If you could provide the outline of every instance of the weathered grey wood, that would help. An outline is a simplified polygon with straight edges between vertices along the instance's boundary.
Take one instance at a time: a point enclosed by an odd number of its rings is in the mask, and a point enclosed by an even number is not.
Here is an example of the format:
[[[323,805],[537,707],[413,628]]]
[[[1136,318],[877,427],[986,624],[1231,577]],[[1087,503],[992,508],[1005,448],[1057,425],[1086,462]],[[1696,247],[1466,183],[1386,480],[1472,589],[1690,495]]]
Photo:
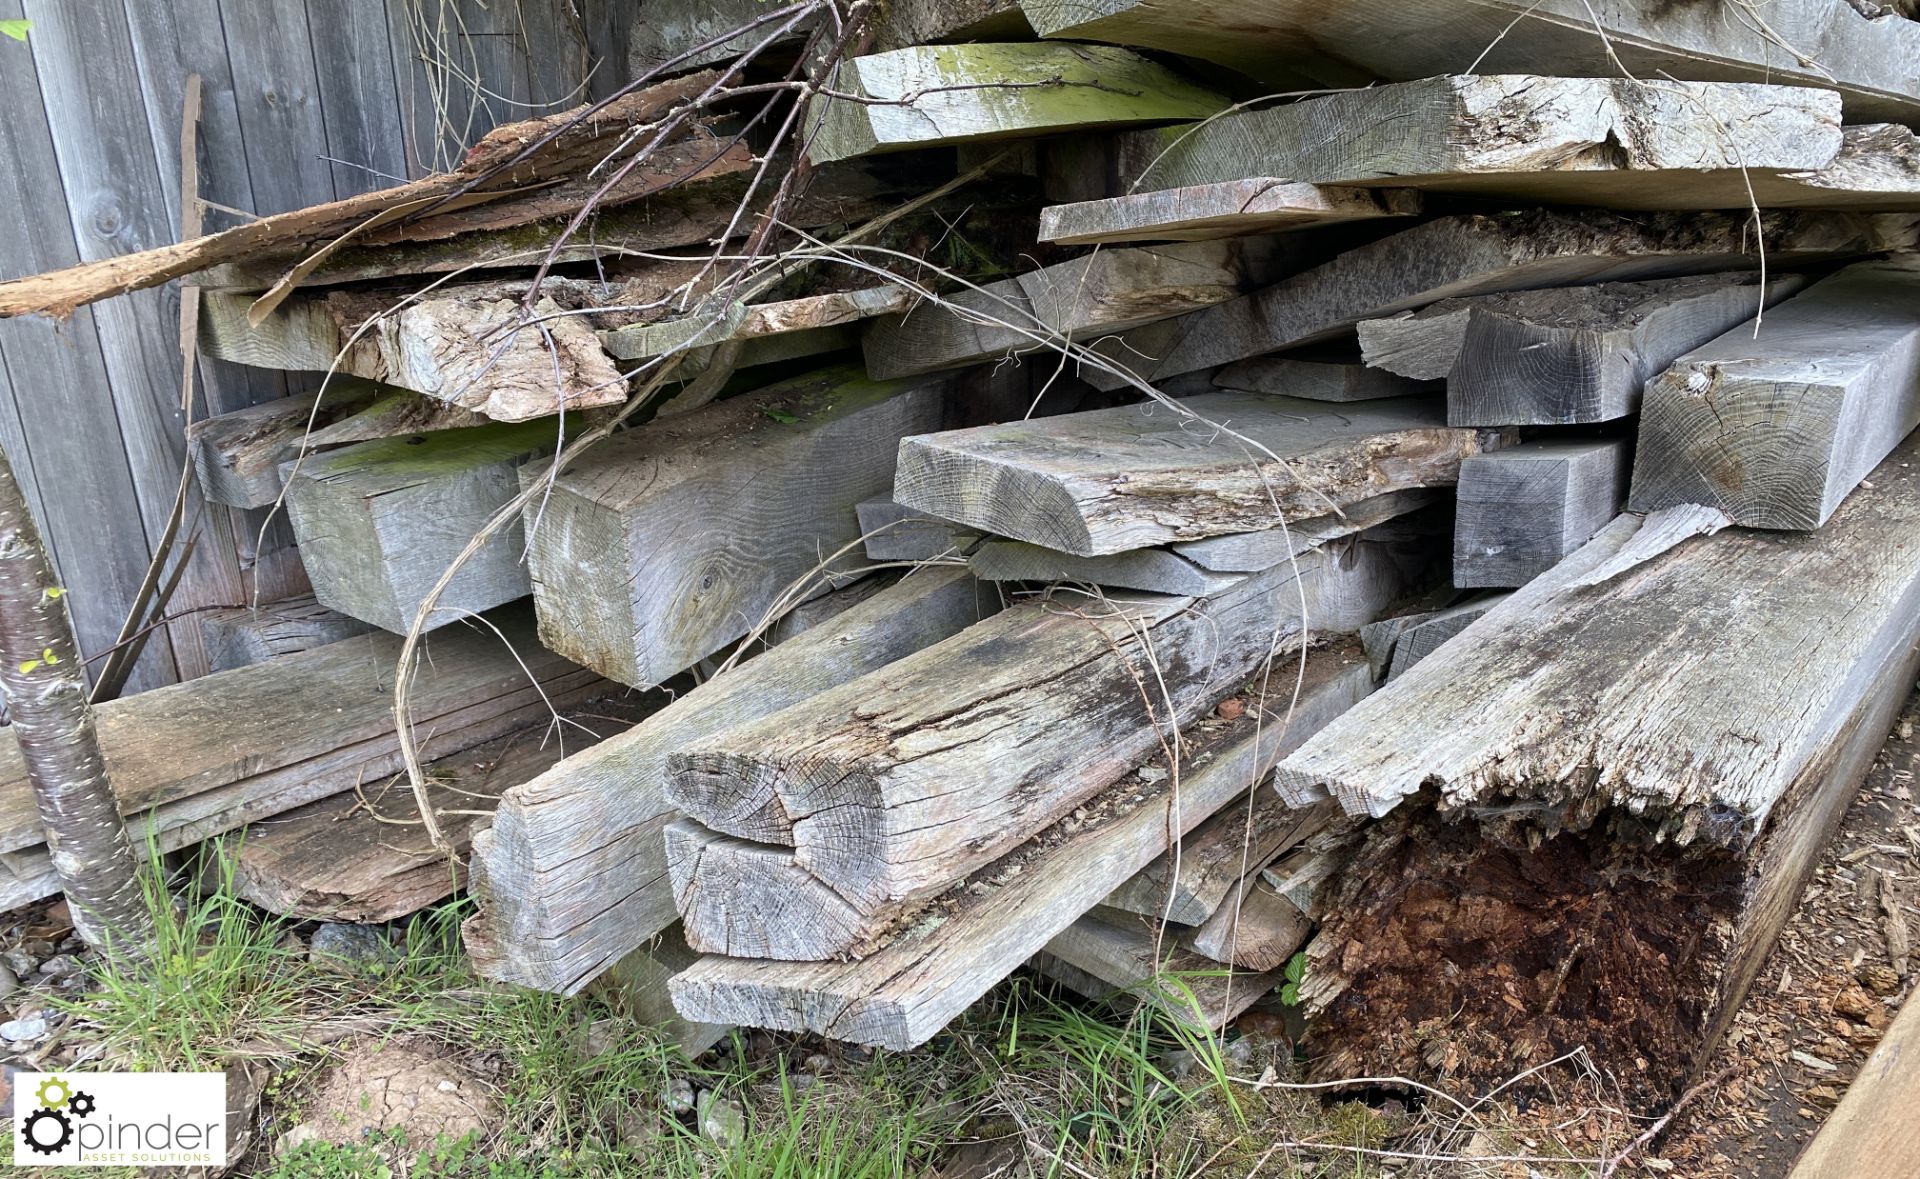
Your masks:
[[[665,1040],[674,1044],[691,1060],[728,1036],[731,1026],[684,1020],[674,1011],[669,992],[671,979],[697,962],[700,957],[687,947],[677,922],[665,928],[615,963],[594,981],[593,992],[620,1014],[646,1027],[657,1029]]]
[[[1628,542],[1641,525],[1638,516],[1624,515],[1560,566],[1509,596],[1458,642],[1414,668],[1360,712],[1301,749],[1279,771],[1277,787],[1297,804],[1333,794],[1350,813],[1382,814],[1427,783],[1447,808],[1508,800],[1547,803],[1549,821],[1580,829],[1608,806],[1631,806],[1652,832],[1677,841],[1741,846],[1751,839],[1794,778],[1834,742],[1888,652],[1905,652],[1920,628],[1920,549],[1906,541],[1920,508],[1920,473],[1910,444],[1895,452],[1819,532],[1781,535],[1734,529],[1684,542],[1601,587],[1576,587],[1582,574]],[[1541,634],[1551,631],[1553,657],[1542,659]]]
[[[1803,275],[1776,275],[1763,284],[1752,275],[1717,275],[1478,296],[1435,305],[1428,313],[1468,312],[1447,384],[1449,423],[1457,425],[1555,425],[1607,421],[1637,412],[1644,386],[1681,355],[1748,321],[1805,286]]]
[[[202,495],[210,502],[245,508],[265,507],[277,503],[283,486],[280,465],[295,456],[311,430],[319,430],[366,407],[376,396],[376,387],[354,378],[341,378],[329,383],[322,406],[318,392],[275,400],[195,422],[188,427],[187,438]]]
[[[1335,812],[1330,802],[1299,809],[1289,807],[1271,790],[1255,790],[1250,796],[1235,799],[1193,829],[1172,852],[1163,853],[1103,899],[1107,907],[1185,925],[1199,926],[1220,909],[1238,883],[1250,872],[1258,871],[1276,856],[1330,822]]]
[[[361,408],[337,417],[331,424],[318,426],[306,440],[308,450],[402,435],[486,425],[489,420],[482,415],[408,391],[371,385],[377,395]],[[330,402],[334,386],[364,384],[355,379],[337,377],[328,383]]]
[[[1302,229],[1347,222],[1417,215],[1422,207],[1418,193],[1391,189],[1374,192],[1320,186],[1267,176],[1254,176],[1181,186],[1160,183],[1150,176],[1142,191],[1111,198],[1049,206],[1042,211],[1038,240],[1066,245],[1160,241],[1191,241]]]
[[[1120,334],[1097,348],[1114,365],[1148,382],[1342,335],[1360,322],[1456,296],[1608,280],[1624,280],[1758,268],[1760,240],[1771,266],[1899,249],[1914,241],[1914,218],[1898,215],[1766,211],[1759,215],[1723,213],[1625,215],[1600,212],[1569,213],[1538,211],[1439,218],[1355,250],[1254,294]],[[1086,379],[1103,389],[1129,382],[1111,373],[1090,368]]]
[[[834,67],[802,133],[808,157],[817,164],[885,151],[1206,118],[1226,106],[1224,97],[1130,51],[1102,46],[1006,43],[910,47],[847,60]]]
[[[774,21],[740,37],[726,35],[778,8],[755,0],[651,0],[645,19],[633,23],[626,64],[634,78],[656,69],[677,71],[729,60],[775,36],[785,21]],[[1014,0],[896,0],[872,15],[873,47],[881,51],[948,40],[1016,40],[1031,37],[1031,31]],[[813,29],[816,22],[809,17],[775,43],[789,48]],[[703,52],[693,52],[703,43],[719,40],[719,45]]]
[[[867,332],[862,342],[868,368],[877,377],[893,377],[945,369],[1048,347],[1048,341],[1114,332],[1231,299],[1273,278],[1284,257],[1265,238],[1105,250],[959,293],[878,321]]]
[[[1459,357],[1474,299],[1491,296],[1445,299],[1413,311],[1403,311],[1385,317],[1362,319],[1354,326],[1365,366],[1420,382],[1446,379]]]
[[[321,604],[399,634],[408,631],[428,593],[488,520],[519,492],[521,464],[555,448],[563,438],[563,419],[476,427],[358,443],[287,464],[286,504],[315,593]],[[498,532],[465,563],[439,599],[437,611],[425,621],[429,629],[525,596],[533,589],[523,559],[525,536],[517,525]]]
[[[1488,613],[1505,598],[1505,594],[1483,594],[1420,618],[1394,634],[1389,680],[1398,678]]]
[[[1160,726],[1186,724],[1236,688],[1274,651],[1296,649],[1304,636],[1303,609],[1318,635],[1355,631],[1404,593],[1421,568],[1393,546],[1362,542],[1349,554],[1313,553],[1292,568],[1280,567],[1203,598],[1143,595],[1072,604],[1021,603],[943,643],[789,709],[681,748],[672,755],[669,796],[688,817],[668,828],[668,862],[690,946],[738,957],[807,960],[869,953],[913,909],[1100,793],[1167,735]],[[1151,676],[1150,707],[1137,676]]]
[[[505,793],[490,828],[474,835],[473,889],[481,904],[463,932],[477,969],[489,978],[570,995],[676,919],[660,832],[674,812],[664,793],[668,753],[713,732],[777,711],[958,632],[999,606],[964,570],[938,568],[919,571],[825,625],[819,626],[702,685],[632,729]]]
[[[1774,0],[1758,20],[1747,10],[1716,3],[1674,5],[1660,0],[1441,0],[1412,8],[1379,0],[1330,5],[1313,0],[1253,0],[1172,5],[1163,0],[1023,0],[1022,9],[1041,36],[1112,42],[1178,53],[1231,66],[1267,83],[1356,87],[1377,79],[1419,79],[1469,67],[1492,73],[1525,71],[1573,76],[1663,78],[1786,83],[1840,90],[1852,117],[1912,121],[1920,114],[1920,90],[1910,64],[1920,58],[1920,32],[1903,18],[1869,20],[1845,0]]]
[[[226,671],[305,651],[368,632],[373,626],[323,606],[311,594],[250,607],[238,607],[204,611],[199,616],[212,671]]]
[[[1371,691],[1373,678],[1352,654],[1328,648],[1310,653],[1297,709],[1282,723],[1256,724],[1252,707],[1222,738],[1213,758],[1183,771],[1177,807],[1164,787],[1106,822],[1094,823],[1021,861],[1021,873],[1000,879],[978,894],[962,889],[943,920],[901,935],[864,960],[850,962],[788,963],[707,956],[673,981],[674,1004],[684,1017],[819,1034],[903,1051],[924,1043],[1125,880],[1166,850],[1170,842],[1262,780],[1268,764]],[[1264,703],[1285,715],[1291,685]]]
[[[899,439],[959,420],[945,378],[873,382],[855,368],[838,366],[619,434],[575,461],[526,510],[533,584],[544,642],[610,677],[639,687],[657,684],[748,633],[788,584],[820,565],[842,571],[865,563],[858,547],[834,556],[860,536],[854,506],[886,492]],[[522,471],[526,485],[547,480],[553,473],[537,463]]]
[[[1805,529],[1821,527],[1872,468],[1920,422],[1920,264],[1898,259],[1852,266],[1817,284],[1770,312],[1757,338],[1749,329],[1736,329],[1684,355],[1647,387],[1630,504],[1640,512],[1692,502],[1720,509],[1740,526]]]
[[[765,634],[764,640],[770,647],[785,642],[834,619],[898,583],[900,570],[880,570],[838,580],[831,591],[801,603],[784,613]]]
[[[1749,206],[1756,178],[1827,168],[1842,148],[1841,101],[1838,92],[1798,86],[1503,74],[1435,77],[1235,111],[1190,131],[1134,132],[1158,150],[1132,152],[1150,164],[1134,182],[1144,189],[1173,189],[1235,180],[1248,175],[1282,175],[1311,185],[1380,185],[1635,209],[1724,208]]]
[[[1183,399],[1174,405],[1156,402],[909,438],[901,445],[893,498],[899,503],[982,530],[1086,557],[1205,537],[1278,528],[1282,520],[1314,518],[1391,491],[1453,484],[1461,458],[1503,444],[1504,437],[1445,428],[1441,404],[1431,399],[1389,399],[1348,407],[1260,394],[1221,392]]]
[[[975,575],[988,582],[1062,582],[1181,595],[1204,595],[1226,589],[1235,581],[1234,575],[1209,572],[1186,558],[1166,549],[1138,549],[1102,556],[1080,557],[1020,541],[987,540],[969,555],[968,562]]]
[[[1332,402],[1349,402],[1437,393],[1443,390],[1436,382],[1411,380],[1369,365],[1310,361],[1278,357],[1263,357],[1228,365],[1213,376],[1213,383],[1220,388]]]
[[[1624,438],[1566,442],[1530,442],[1494,454],[1475,456],[1462,462],[1456,501],[1453,583],[1461,588],[1515,588],[1535,578],[1588,541],[1618,513],[1625,500],[1631,459],[1631,444]]]
[[[1207,920],[1183,939],[1186,947],[1218,963],[1255,971],[1279,971],[1305,943],[1313,921],[1304,911],[1254,872],[1232,889],[1227,900]]]
[[[1263,571],[1326,543],[1435,505],[1445,493],[1439,491],[1408,490],[1388,492],[1359,501],[1334,514],[1287,522],[1286,527],[1218,536],[1175,544],[1174,551],[1209,571],[1236,573]]]
[[[1157,1009],[1164,1017],[1197,1031],[1217,1032],[1286,981],[1282,969],[1258,973],[1239,973],[1206,956],[1182,947],[1179,939],[1160,933],[1146,919],[1087,914],[1047,943],[1046,951],[1049,955]]]
[[[735,306],[723,315],[708,311],[679,320],[615,329],[602,333],[602,343],[610,355],[621,360],[640,360],[672,353],[693,346],[705,346],[733,340],[754,340],[845,325],[904,310],[914,298],[905,285],[889,286],[823,294],[749,306]]]
[[[946,555],[958,555],[967,540],[967,535],[957,530],[949,523],[908,509],[890,500],[869,500],[856,504],[856,513],[868,559],[877,562],[930,560]]]

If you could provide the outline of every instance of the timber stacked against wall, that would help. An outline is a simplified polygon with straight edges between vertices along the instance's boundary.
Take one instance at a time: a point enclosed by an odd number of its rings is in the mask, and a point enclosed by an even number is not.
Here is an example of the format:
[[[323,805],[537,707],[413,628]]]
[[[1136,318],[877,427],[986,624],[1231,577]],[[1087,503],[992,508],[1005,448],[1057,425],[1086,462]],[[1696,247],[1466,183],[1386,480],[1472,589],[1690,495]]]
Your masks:
[[[222,838],[254,900],[288,913],[384,920],[471,886],[467,948],[491,978],[565,994],[610,980],[694,1045],[747,1025],[912,1049],[1018,969],[1216,1031],[1252,1007],[1298,1006],[1330,1073],[1502,1079],[1583,1043],[1650,1108],[1683,1092],[1726,1027],[1920,668],[1920,107],[1920,23],[1838,0],[1778,0],[1772,28],[1826,31],[1814,65],[1727,6],[1454,0],[1397,10],[1272,0],[1235,9],[1115,0],[896,4],[848,39],[827,7],[668,3],[635,27],[635,86],[589,110],[497,129],[456,170],[127,260],[0,285],[0,311],[45,313],[174,276],[200,283],[200,347],[238,365],[330,374],[321,391],[197,422],[189,440],[210,502],[286,512],[313,595],[206,619],[218,674],[106,706],[102,729],[122,799],[169,846]],[[403,758],[385,713],[398,634],[427,644],[410,720],[445,766],[490,765],[438,842],[331,820]],[[254,692],[343,702],[272,763],[218,756]],[[7,820],[11,900],[56,887],[30,813]],[[813,71],[820,90],[803,109],[715,95]],[[548,743],[526,723],[567,706],[580,713]]]

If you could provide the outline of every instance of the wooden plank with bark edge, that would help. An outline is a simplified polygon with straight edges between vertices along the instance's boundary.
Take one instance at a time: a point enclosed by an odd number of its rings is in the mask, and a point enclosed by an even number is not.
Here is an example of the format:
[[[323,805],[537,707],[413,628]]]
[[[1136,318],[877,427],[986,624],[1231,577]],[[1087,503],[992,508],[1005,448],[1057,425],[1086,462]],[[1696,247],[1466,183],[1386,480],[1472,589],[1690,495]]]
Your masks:
[[[1220,1033],[1233,1019],[1286,982],[1283,969],[1252,973],[1239,971],[1182,946],[1178,938],[1164,935],[1145,920],[1116,914],[1086,915],[1048,942],[1045,953],[1157,1009],[1164,1017],[1197,1031]]]
[[[1909,258],[1854,265],[1810,287],[1769,313],[1758,336],[1738,328],[1686,354],[1646,387],[1630,503],[1638,512],[1691,503],[1721,510],[1737,525],[1808,530],[1824,525],[1844,498],[1920,423],[1920,265]]]
[[[1750,213],[1638,214],[1536,211],[1443,217],[1357,249],[1259,292],[1121,334],[1096,346],[1109,362],[1147,382],[1341,336],[1363,320],[1383,317],[1450,297],[1600,281],[1619,281],[1759,268],[1758,242],[1764,240],[1768,265],[1787,265],[1901,249],[1915,240],[1915,219],[1906,215],[1779,211]],[[1100,389],[1118,388],[1129,381],[1089,366],[1085,378]]]
[[[1540,575],[1581,546],[1618,514],[1625,500],[1632,448],[1626,438],[1526,443],[1497,453],[1472,457],[1462,462],[1456,502],[1452,582],[1462,588],[1515,588]]]
[[[1150,182],[1152,190],[1110,198],[1049,206],[1042,211],[1038,240],[1062,245],[1203,240],[1289,231],[1354,221],[1418,215],[1423,205],[1417,192],[1388,189],[1376,192],[1320,186],[1264,176],[1174,187]]]
[[[1508,597],[1439,652],[1396,680],[1378,699],[1298,751],[1277,771],[1276,786],[1296,805],[1333,795],[1349,813],[1383,814],[1428,783],[1446,808],[1526,803],[1541,821],[1581,830],[1608,806],[1631,806],[1648,833],[1675,842],[1744,847],[1803,770],[1834,744],[1890,651],[1904,653],[1920,632],[1920,547],[1911,530],[1920,513],[1920,469],[1908,466],[1920,448],[1910,443],[1896,451],[1817,533],[1774,533],[1735,529],[1688,539],[1595,587],[1578,584],[1641,530],[1641,517],[1625,514],[1558,567]],[[1539,636],[1551,631],[1555,656],[1542,663]]]
[[[1299,702],[1285,722],[1256,725],[1252,707],[1221,740],[1214,757],[1182,772],[1178,806],[1165,791],[1054,843],[1038,844],[1019,872],[977,894],[957,889],[955,910],[940,920],[915,925],[862,961],[791,963],[706,956],[672,982],[675,1007],[684,1017],[821,1035],[901,1051],[926,1043],[970,1005],[1199,822],[1261,781],[1271,762],[1372,691],[1372,677],[1354,653],[1326,648],[1309,653]],[[1257,702],[1285,716],[1288,693]]]
[[[1771,175],[1822,170],[1834,162],[1843,148],[1839,93],[1800,86],[1502,74],[1441,76],[1236,111],[1191,129],[1133,133],[1156,148],[1129,153],[1149,162],[1142,176],[1121,178],[1143,189],[1175,189],[1238,179],[1251,174],[1282,175],[1307,184],[1388,186],[1628,209],[1736,208],[1749,206]]]
[[[1897,1179],[1920,1172],[1920,1144],[1911,1132],[1911,1114],[1920,1099],[1920,1071],[1914,1064],[1920,1057],[1920,1004],[1909,995],[1900,1012],[1847,1089],[1844,1097],[1795,1164],[1790,1179],[1821,1179],[1828,1176],[1850,1176],[1856,1179]]]
[[[1437,304],[1423,313],[1445,315],[1458,308],[1468,312],[1447,379],[1449,424],[1558,425],[1607,421],[1637,412],[1645,385],[1683,354],[1746,322],[1805,287],[1805,276],[1788,274],[1770,278],[1764,285],[1752,275],[1718,275],[1479,296]]]
[[[315,595],[322,604],[395,633],[406,633],[434,585],[488,521],[519,492],[521,465],[555,449],[575,425],[569,418],[482,426],[352,444],[290,464],[285,501]],[[533,589],[522,556],[527,542],[517,522],[496,534],[464,564],[439,599],[437,611],[425,621],[429,629],[526,596]],[[531,463],[544,475],[551,464]]]
[[[970,527],[1080,556],[1094,556],[1212,536],[1277,529],[1282,520],[1318,517],[1390,491],[1453,485],[1461,458],[1504,444],[1505,436],[1446,428],[1443,407],[1434,399],[1389,399],[1344,406],[1259,394],[1219,392],[1184,399],[1173,405],[1154,402],[909,438],[901,444],[893,497],[899,503]]]
[[[787,586],[860,537],[854,505],[887,493],[899,439],[959,421],[947,378],[871,381],[857,368],[841,365],[617,434],[554,475],[538,463],[522,469],[525,486],[552,481],[552,488],[526,506],[529,559],[543,642],[603,674],[639,688],[660,683],[746,634]],[[844,571],[866,563],[858,545],[828,565]]]
[[[1176,544],[1172,549],[1205,569],[1216,572],[1257,572],[1271,568],[1304,552],[1394,519],[1418,512],[1439,503],[1445,492],[1429,490],[1391,491],[1359,501],[1334,514],[1287,522],[1287,527],[1224,535]]]
[[[317,648],[376,629],[369,624],[320,605],[311,593],[253,607],[235,607],[202,612],[199,617],[212,671],[226,671]]]
[[[816,165],[879,152],[1201,119],[1226,107],[1226,98],[1130,51],[1103,46],[1024,43],[910,47],[846,60],[835,66],[802,132],[808,158]]]
[[[1181,937],[1182,945],[1213,961],[1242,969],[1263,972],[1281,970],[1296,951],[1305,944],[1313,923],[1308,914],[1263,879],[1258,869],[1233,885],[1226,901],[1199,926]]]
[[[1199,926],[1220,909],[1239,881],[1329,822],[1337,811],[1329,802],[1298,809],[1289,807],[1271,790],[1256,790],[1249,796],[1236,799],[1196,826],[1173,850],[1158,856],[1101,901],[1107,907],[1189,926]]]
[[[1182,556],[1166,549],[1138,549],[1097,557],[1079,557],[1019,541],[987,539],[969,555],[968,564],[978,578],[990,582],[1072,583],[1177,595],[1204,595],[1230,588],[1236,576],[1210,572]]]
[[[877,377],[896,377],[960,366],[1047,347],[1046,340],[1118,331],[1231,299],[1274,278],[1286,257],[1269,238],[1183,243],[1101,251],[943,298],[879,320],[864,333],[863,349],[869,371]]]
[[[1238,687],[1270,654],[1301,643],[1303,608],[1320,635],[1353,631],[1376,616],[1425,571],[1417,546],[1361,543],[1348,554],[1315,553],[1288,567],[1245,577],[1234,587],[1207,597],[1115,596],[1076,607],[1073,599],[1024,603],[900,662],[779,713],[686,746],[672,754],[669,797],[687,817],[667,827],[668,862],[689,945],[737,957],[806,960],[866,955],[915,907],[1103,791],[1163,738],[1160,724],[1186,724]]]
[[[462,931],[476,969],[487,978],[569,995],[677,919],[659,833],[674,812],[664,793],[668,753],[700,737],[789,706],[950,636],[1000,607],[963,569],[922,569],[830,622],[811,629],[685,695],[641,724],[505,793],[489,828],[475,833],[471,885],[480,905]]]
[[[665,702],[664,697],[636,697],[603,697],[566,714],[568,720],[521,729],[425,764],[429,796],[456,857],[450,862],[427,835],[405,776],[357,783],[355,789],[295,808],[208,843],[220,858],[203,868],[202,883],[211,890],[229,882],[234,894],[284,918],[372,923],[396,920],[445,899],[464,885],[471,831],[485,823],[500,794],[550,768],[564,756],[589,748]]]
[[[1673,4],[1655,0],[1437,0],[1412,8],[1376,0],[1330,6],[1315,0],[1250,0],[1227,7],[1171,3],[1166,0],[1022,0],[1022,9],[1039,35],[1137,46],[1215,61],[1282,88],[1362,86],[1374,81],[1425,78],[1468,66],[1490,73],[1529,71],[1553,75],[1782,83],[1839,90],[1851,119],[1920,120],[1919,31],[1902,19],[1869,19],[1844,0],[1775,0],[1760,22],[1745,11],[1719,4]]]
[[[1505,594],[1482,594],[1416,619],[1394,633],[1388,679],[1398,678],[1462,632],[1504,600]]]
[[[368,405],[376,395],[374,386],[354,379],[339,379],[325,391],[325,405],[319,405],[320,392],[278,399],[194,422],[187,427],[187,441],[199,487],[206,501],[242,508],[266,507],[278,501],[283,485],[280,464],[295,456],[310,429],[319,429]]]
[[[1350,402],[1431,394],[1444,391],[1437,382],[1411,380],[1369,365],[1302,360],[1279,357],[1262,357],[1226,366],[1214,375],[1213,384],[1222,389],[1263,393],[1330,402]]]

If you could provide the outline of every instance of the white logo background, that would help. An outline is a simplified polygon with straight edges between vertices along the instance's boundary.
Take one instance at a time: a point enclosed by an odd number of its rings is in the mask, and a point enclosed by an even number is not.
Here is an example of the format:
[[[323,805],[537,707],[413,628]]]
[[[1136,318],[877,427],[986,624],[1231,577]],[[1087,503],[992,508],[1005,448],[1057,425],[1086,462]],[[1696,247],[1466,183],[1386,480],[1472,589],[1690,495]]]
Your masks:
[[[224,1166],[226,1161],[226,1079],[224,1073],[21,1073],[14,1075],[14,1107],[11,1113],[14,1166]]]

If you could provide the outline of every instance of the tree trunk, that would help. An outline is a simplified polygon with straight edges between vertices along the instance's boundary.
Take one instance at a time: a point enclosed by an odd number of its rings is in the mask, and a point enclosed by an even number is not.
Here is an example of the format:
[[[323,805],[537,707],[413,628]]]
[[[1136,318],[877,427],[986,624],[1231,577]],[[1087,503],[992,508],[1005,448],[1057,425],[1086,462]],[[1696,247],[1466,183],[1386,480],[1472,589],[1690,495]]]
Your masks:
[[[62,589],[57,587],[37,529],[5,456],[0,454],[0,677],[12,715],[12,731],[21,749],[45,829],[46,838],[79,934],[91,946],[143,954],[153,938],[152,917],[143,900],[134,852],[109,782],[88,699],[88,688]]]

